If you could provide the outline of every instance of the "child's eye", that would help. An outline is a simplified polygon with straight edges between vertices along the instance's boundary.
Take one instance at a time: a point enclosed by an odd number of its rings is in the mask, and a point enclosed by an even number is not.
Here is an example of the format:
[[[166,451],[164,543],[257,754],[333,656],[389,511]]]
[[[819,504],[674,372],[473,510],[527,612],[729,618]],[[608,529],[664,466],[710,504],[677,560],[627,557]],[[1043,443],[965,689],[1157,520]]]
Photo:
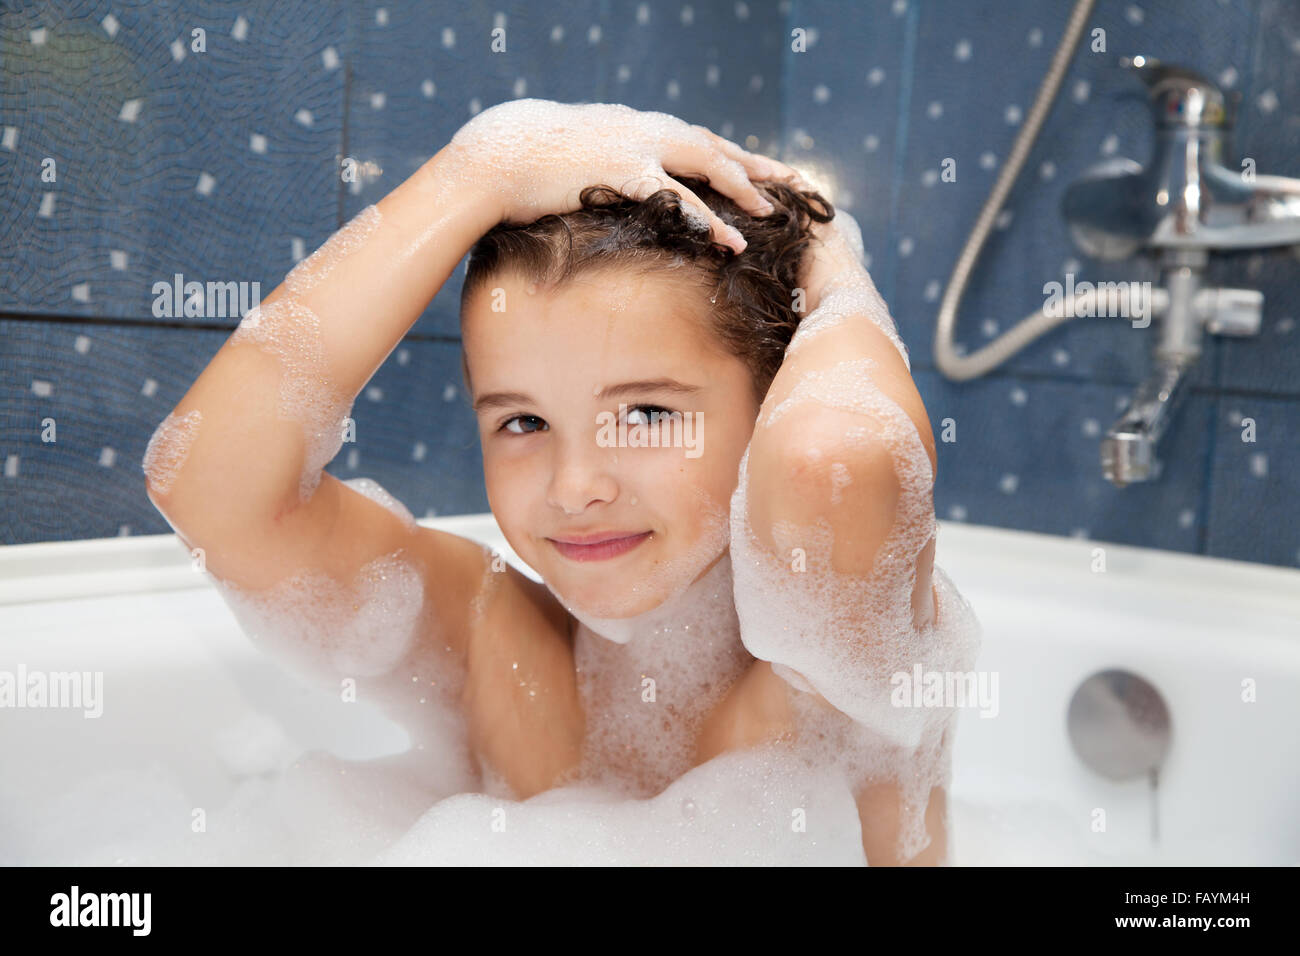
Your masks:
[[[652,405],[636,405],[629,408],[626,422],[630,425],[642,425],[655,426],[671,416],[681,416],[678,412],[664,407]]]
[[[536,416],[526,415],[517,415],[506,420],[497,431],[505,430],[517,434],[532,434],[546,426],[545,421]],[[538,423],[541,427],[533,429],[518,429],[509,427],[516,423],[525,421],[532,423]]]

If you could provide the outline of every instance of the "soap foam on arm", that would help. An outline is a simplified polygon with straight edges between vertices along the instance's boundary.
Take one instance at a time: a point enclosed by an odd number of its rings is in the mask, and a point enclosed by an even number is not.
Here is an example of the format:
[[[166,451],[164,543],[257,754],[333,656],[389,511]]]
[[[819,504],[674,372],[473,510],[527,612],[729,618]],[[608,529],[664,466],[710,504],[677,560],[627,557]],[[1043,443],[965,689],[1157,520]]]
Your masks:
[[[918,627],[912,605],[919,558],[937,532],[932,500],[933,468],[914,421],[873,379],[874,359],[857,358],[806,371],[757,424],[755,438],[743,456],[731,507],[734,599],[746,648],[791,685],[802,748],[809,761],[841,767],[857,793],[871,783],[896,782],[902,802],[897,856],[909,860],[928,845],[924,814],[932,789],[949,783],[955,708],[940,706],[895,706],[896,674],[967,672],[973,665],[979,646],[979,627],[970,608],[938,565],[932,570],[937,613]],[[862,547],[871,519],[856,530],[843,516],[842,500],[861,494],[867,477],[835,462],[829,467],[826,509],[806,508],[819,516],[800,524],[778,517],[770,522],[771,549],[755,534],[750,496],[750,459],[755,440],[788,415],[814,413],[819,407],[862,423],[841,430],[843,448],[858,461],[888,461],[898,486],[897,507],[869,570],[850,573],[835,569],[836,536],[849,536],[841,548]],[[823,697],[832,708],[817,705],[809,690]],[[821,307],[840,308],[832,293]],[[814,312],[811,328],[827,327]]]

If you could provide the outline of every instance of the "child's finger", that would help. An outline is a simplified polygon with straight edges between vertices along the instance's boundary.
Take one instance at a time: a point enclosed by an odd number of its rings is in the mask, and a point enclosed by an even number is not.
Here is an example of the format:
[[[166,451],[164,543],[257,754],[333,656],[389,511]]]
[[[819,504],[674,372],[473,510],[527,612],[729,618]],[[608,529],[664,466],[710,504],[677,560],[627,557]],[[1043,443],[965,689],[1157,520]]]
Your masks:
[[[709,177],[709,184],[712,188],[734,200],[752,215],[763,216],[775,211],[771,203],[753,183],[747,170],[740,162],[729,158],[719,150],[710,145],[699,145],[692,143],[679,143],[667,150],[661,162],[670,175],[690,175],[697,172],[702,172]]]
[[[762,179],[779,178],[780,172],[772,161],[761,155],[746,150],[737,144],[698,124],[693,124],[693,128],[705,134],[716,147],[730,158],[740,162],[751,179]]]
[[[658,190],[664,188],[671,189],[679,195],[686,215],[707,224],[714,240],[730,247],[738,254],[746,248],[747,242],[738,230],[722,221],[693,191],[660,169],[641,176],[623,185],[620,192],[632,199],[642,201]]]

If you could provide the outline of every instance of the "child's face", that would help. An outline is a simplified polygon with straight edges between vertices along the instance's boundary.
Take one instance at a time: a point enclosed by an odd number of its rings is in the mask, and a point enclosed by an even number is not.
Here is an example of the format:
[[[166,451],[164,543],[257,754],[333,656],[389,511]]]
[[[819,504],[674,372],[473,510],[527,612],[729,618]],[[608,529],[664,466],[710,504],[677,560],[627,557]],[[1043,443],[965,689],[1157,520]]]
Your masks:
[[[622,618],[648,611],[714,566],[729,540],[728,511],[740,460],[759,414],[747,366],[717,343],[706,327],[709,303],[703,294],[667,277],[603,269],[584,274],[555,289],[535,289],[509,272],[495,277],[464,306],[462,332],[481,439],[489,504],[511,546],[570,605],[595,617]],[[641,537],[634,547],[609,556],[592,547],[565,547],[564,540],[608,532]],[[601,396],[614,385],[672,379],[690,391],[645,385]],[[657,433],[660,447],[630,447],[634,442]],[[660,409],[682,414],[652,425]]]

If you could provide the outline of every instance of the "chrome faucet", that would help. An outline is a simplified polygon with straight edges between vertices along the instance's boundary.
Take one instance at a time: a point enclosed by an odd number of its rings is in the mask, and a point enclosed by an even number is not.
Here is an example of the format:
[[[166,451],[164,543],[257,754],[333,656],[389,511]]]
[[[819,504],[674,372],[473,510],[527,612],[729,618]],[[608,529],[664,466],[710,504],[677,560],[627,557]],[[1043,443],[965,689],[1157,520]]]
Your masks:
[[[1164,286],[1152,295],[1153,314],[1161,319],[1160,338],[1154,350],[1154,369],[1100,444],[1104,476],[1118,486],[1157,478],[1162,470],[1155,450],[1185,392],[1188,373],[1201,354],[1201,333],[1250,337],[1259,333],[1263,296],[1257,290],[1204,288],[1201,282],[1210,251],[1300,245],[1300,179],[1255,174],[1253,161],[1243,160],[1237,169],[1226,165],[1232,121],[1224,94],[1213,82],[1190,70],[1137,55],[1119,61],[1146,84],[1156,128],[1155,146],[1145,167],[1127,158],[1112,159],[1091,168],[1067,190],[1061,207],[1075,242],[1089,256],[1110,260],[1149,250],[1159,258]]]

